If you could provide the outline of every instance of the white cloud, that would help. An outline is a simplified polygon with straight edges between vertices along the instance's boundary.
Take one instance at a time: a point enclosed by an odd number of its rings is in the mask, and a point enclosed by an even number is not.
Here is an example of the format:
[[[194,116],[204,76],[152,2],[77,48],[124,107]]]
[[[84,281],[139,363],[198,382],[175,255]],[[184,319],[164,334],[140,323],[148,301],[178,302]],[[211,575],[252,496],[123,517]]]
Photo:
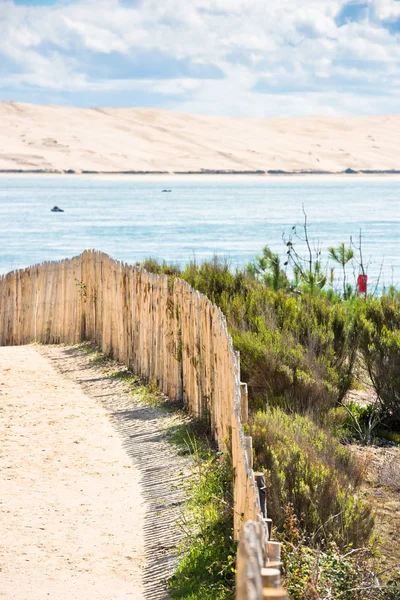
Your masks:
[[[124,90],[139,90],[157,98],[157,105],[171,106],[172,97],[176,108],[211,114],[243,114],[269,116],[316,113],[339,114],[384,112],[394,104],[400,70],[400,37],[386,25],[400,17],[400,2],[393,0],[369,0],[372,19],[347,19],[339,26],[336,19],[343,9],[350,11],[353,3],[343,0],[251,0],[144,0],[137,2],[113,0],[74,0],[49,6],[17,6],[10,0],[0,1],[0,30],[3,36],[0,51],[1,88],[12,90],[14,99],[19,94],[26,101],[31,93],[45,101],[47,93],[52,90],[75,92],[75,102],[87,103],[83,92],[91,92],[89,103],[102,104],[102,93],[107,92],[108,105],[114,93],[115,104],[122,104]],[[159,71],[156,76],[154,61],[159,61]],[[146,69],[152,61],[152,68],[146,77]],[[119,58],[121,66],[113,72]]]
[[[398,0],[372,0],[372,6],[374,11],[378,18],[383,20],[388,19],[396,19],[400,18],[400,4]]]

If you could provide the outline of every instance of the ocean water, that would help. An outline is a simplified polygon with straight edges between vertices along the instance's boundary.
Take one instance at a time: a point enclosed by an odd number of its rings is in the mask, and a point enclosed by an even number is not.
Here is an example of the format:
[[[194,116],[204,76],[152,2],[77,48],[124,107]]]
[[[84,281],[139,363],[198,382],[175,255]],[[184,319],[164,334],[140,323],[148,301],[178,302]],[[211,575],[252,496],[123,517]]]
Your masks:
[[[376,179],[320,180],[294,179],[206,181],[99,180],[80,177],[13,177],[0,177],[0,274],[43,261],[72,257],[87,248],[95,248],[106,252],[115,258],[131,263],[152,257],[182,264],[194,259],[199,261],[217,254],[228,259],[232,267],[246,265],[266,244],[285,258],[285,245],[282,238],[294,224],[303,220],[302,205],[307,212],[311,238],[321,246],[324,266],[328,247],[357,236],[361,228],[365,262],[369,262],[369,282],[374,285],[381,270],[380,285],[400,284],[400,180],[386,178]],[[65,213],[51,213],[54,204],[64,209]],[[298,242],[298,253],[305,251],[304,245]],[[171,193],[162,193],[164,188],[171,189]]]

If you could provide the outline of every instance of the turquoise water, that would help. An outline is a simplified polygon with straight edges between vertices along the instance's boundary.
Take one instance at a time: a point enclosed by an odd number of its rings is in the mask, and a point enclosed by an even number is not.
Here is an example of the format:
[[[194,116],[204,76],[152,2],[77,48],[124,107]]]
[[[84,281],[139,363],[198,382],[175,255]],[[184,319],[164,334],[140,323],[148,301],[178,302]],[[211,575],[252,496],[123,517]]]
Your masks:
[[[30,177],[0,177],[0,218],[1,228],[0,273],[46,260],[59,259],[77,254],[86,248],[100,249],[119,259],[129,262],[136,262],[150,256],[182,264],[194,258],[199,261],[216,253],[229,259],[232,266],[243,265],[249,261],[267,244],[284,257],[285,251],[282,235],[301,219],[303,202],[309,219],[311,236],[319,241],[324,254],[328,246],[348,241],[362,229],[365,260],[371,261],[369,268],[371,284],[376,280],[383,259],[381,284],[400,283],[399,237],[400,233],[400,181],[387,179],[321,181],[281,179],[253,181],[150,181],[130,180],[110,181],[80,178]],[[49,212],[53,205],[63,207],[64,213]],[[164,188],[172,189],[172,193],[161,193]]]

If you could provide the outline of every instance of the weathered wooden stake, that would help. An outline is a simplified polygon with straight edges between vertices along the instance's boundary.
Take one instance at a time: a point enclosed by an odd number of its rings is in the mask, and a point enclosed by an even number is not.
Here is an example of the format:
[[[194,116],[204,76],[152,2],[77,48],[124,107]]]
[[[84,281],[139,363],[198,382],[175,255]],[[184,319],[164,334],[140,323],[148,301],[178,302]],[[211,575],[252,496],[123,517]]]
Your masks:
[[[288,598],[287,594],[285,590],[281,588],[267,588],[263,590],[263,594],[262,596],[263,600],[288,600]]]
[[[260,472],[254,472],[254,476],[256,480],[259,496],[261,511],[262,515],[266,520],[267,514],[267,508],[266,483],[264,473]]]
[[[281,585],[281,571],[277,568],[265,567],[261,569],[261,576],[264,589],[265,588],[279,588]]]
[[[278,542],[273,541],[269,541],[267,544],[267,551],[268,561],[275,561],[280,562],[281,552],[281,544]]]
[[[250,436],[245,436],[245,444],[247,456],[248,461],[249,469],[253,469],[253,461],[252,442],[252,437]]]
[[[241,409],[241,418],[242,424],[246,424],[248,421],[248,392],[247,383],[240,382],[240,387]]]

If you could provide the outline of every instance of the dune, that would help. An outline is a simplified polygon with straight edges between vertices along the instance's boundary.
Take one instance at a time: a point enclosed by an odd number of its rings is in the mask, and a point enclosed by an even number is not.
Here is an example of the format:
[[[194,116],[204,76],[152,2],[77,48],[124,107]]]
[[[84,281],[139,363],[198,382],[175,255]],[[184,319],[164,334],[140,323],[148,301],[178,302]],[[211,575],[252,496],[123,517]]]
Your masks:
[[[78,108],[10,102],[0,102],[0,172],[77,173],[187,173],[239,173],[243,174],[322,173],[362,172],[367,173],[400,173],[400,115],[365,117],[333,118],[314,116],[299,118],[266,119],[199,116],[149,108]]]

